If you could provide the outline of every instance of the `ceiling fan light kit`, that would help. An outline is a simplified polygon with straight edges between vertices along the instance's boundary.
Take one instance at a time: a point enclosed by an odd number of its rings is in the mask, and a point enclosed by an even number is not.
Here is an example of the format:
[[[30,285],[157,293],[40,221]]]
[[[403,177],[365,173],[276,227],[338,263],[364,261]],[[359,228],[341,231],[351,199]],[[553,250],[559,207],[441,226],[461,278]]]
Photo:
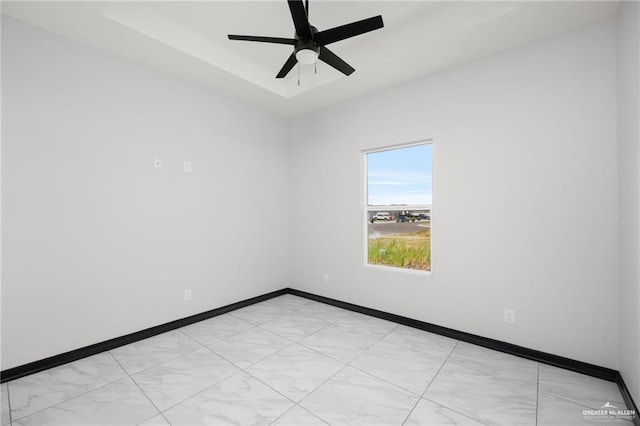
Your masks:
[[[287,0],[295,28],[295,38],[288,38],[241,35],[228,35],[229,40],[249,41],[292,45],[294,50],[276,76],[276,78],[284,78],[297,63],[306,64],[314,64],[318,60],[322,61],[339,71],[348,76],[356,70],[327,48],[326,45],[372,31],[384,27],[381,15],[326,30],[320,31],[310,24],[308,19],[309,5],[308,0],[305,7],[302,0]]]
[[[317,51],[313,49],[304,48],[306,49],[301,49],[297,51],[295,55],[298,62],[302,64],[312,64],[316,62],[318,55]]]

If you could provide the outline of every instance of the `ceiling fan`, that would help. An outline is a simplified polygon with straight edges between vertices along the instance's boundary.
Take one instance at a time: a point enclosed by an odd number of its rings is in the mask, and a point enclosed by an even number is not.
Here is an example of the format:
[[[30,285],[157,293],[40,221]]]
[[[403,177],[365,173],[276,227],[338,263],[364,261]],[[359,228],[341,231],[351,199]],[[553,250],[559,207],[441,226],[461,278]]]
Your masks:
[[[298,62],[305,64],[313,64],[318,59],[348,76],[356,70],[328,49],[326,45],[378,29],[383,28],[383,21],[380,15],[326,30],[320,31],[309,23],[309,0],[304,5],[302,0],[287,0],[295,28],[295,38],[287,38],[241,35],[228,35],[229,40],[235,40],[261,42],[292,45],[295,49],[276,76],[276,78],[284,78]]]

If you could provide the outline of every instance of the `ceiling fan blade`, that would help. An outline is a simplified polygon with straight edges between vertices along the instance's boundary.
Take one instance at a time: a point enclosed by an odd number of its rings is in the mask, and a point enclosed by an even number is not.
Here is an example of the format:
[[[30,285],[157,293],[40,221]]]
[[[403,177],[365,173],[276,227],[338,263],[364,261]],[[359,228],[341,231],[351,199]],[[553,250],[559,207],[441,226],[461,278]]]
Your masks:
[[[273,43],[280,44],[295,45],[296,41],[297,40],[289,38],[269,37],[258,36],[238,35],[233,35],[229,34],[228,37],[231,40],[247,41],[260,42]]]
[[[290,57],[287,60],[277,75],[276,78],[284,78],[291,70],[296,64],[297,60],[295,56],[295,53],[292,53]]]
[[[382,16],[377,16],[366,19],[319,32],[314,35],[314,40],[321,45],[325,45],[346,39],[368,32],[382,28],[384,26]]]
[[[311,39],[312,37],[310,26],[303,2],[303,0],[288,0],[288,3],[297,35],[304,39]]]
[[[324,46],[320,46],[320,53],[318,59],[323,61],[337,70],[348,76],[356,70]]]

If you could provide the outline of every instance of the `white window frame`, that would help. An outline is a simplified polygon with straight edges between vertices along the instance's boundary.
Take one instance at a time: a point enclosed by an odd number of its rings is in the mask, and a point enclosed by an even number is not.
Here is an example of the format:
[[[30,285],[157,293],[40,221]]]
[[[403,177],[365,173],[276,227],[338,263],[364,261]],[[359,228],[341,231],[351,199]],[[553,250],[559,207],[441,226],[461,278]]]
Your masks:
[[[370,207],[368,203],[368,154],[423,145],[434,145],[433,138],[420,140],[406,143],[402,143],[369,149],[362,150],[362,189],[361,193],[364,197],[362,202],[363,234],[363,263],[365,268],[374,269],[427,276],[432,276],[434,268],[433,256],[433,252],[431,249],[431,270],[427,271],[393,266],[373,264],[369,263],[369,242],[368,233],[369,213],[383,209],[375,207]],[[425,205],[405,205],[403,206],[385,206],[384,211],[390,212],[408,210],[425,210]],[[430,212],[431,248],[433,247],[434,199],[432,186],[432,201]],[[434,161],[435,154],[432,154],[432,179],[435,174],[434,167],[435,159]]]

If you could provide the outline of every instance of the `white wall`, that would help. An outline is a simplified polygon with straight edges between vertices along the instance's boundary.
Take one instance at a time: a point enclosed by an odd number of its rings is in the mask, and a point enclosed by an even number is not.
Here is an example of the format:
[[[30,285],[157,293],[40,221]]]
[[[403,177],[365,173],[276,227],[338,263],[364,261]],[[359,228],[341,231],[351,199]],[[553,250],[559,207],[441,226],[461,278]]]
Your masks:
[[[616,20],[609,19],[340,105],[293,120],[291,127],[290,170],[290,227],[291,281],[295,288],[603,366],[617,368],[618,326],[616,120]],[[364,267],[361,150],[433,137],[434,143],[433,276]],[[516,309],[517,326],[503,323],[503,308]],[[322,285],[322,273],[330,274],[330,285]]]
[[[2,16],[2,203],[3,207],[2,322],[2,370],[285,287],[287,274],[287,252],[288,158],[286,121],[164,75]],[[265,211],[282,219],[268,223],[254,220],[257,214]],[[182,160],[192,160],[193,174],[182,173]],[[153,156],[160,156],[165,163],[159,171],[152,167]],[[182,290],[192,288],[194,300],[185,304]]]
[[[640,225],[640,120],[640,52],[640,2],[623,2],[618,10],[617,22],[618,26],[618,150],[619,208],[620,324],[619,369],[636,403],[640,403],[640,313],[638,308],[640,304]]]
[[[620,123],[616,119],[616,20],[604,21],[293,120],[287,130],[284,120],[5,17],[2,23],[2,141],[3,260],[2,277],[2,370],[283,287],[288,283],[300,289],[617,369],[618,320],[621,324],[620,368],[638,400],[637,351],[638,341],[625,336],[638,331],[637,315],[624,292],[637,292],[637,239],[623,230],[638,227],[637,126],[633,146],[633,97],[619,97]],[[364,268],[360,150],[432,137],[435,142],[433,276]],[[621,311],[618,319],[618,181],[627,183],[620,188]],[[501,322],[503,307],[516,308],[518,324],[512,327]],[[253,221],[256,211],[278,212],[279,220],[266,224]],[[636,30],[619,15],[618,35],[629,41]],[[636,158],[619,155],[625,165],[617,172],[617,149],[635,152]],[[193,160],[194,174],[181,173],[183,159]],[[183,289],[193,288],[194,301],[182,302]],[[151,168],[154,155],[164,158],[161,171]],[[633,64],[622,56],[622,69],[633,71]],[[321,285],[324,272],[330,274],[331,284]],[[617,90],[624,95],[630,76]],[[616,128],[624,135],[616,147]]]

